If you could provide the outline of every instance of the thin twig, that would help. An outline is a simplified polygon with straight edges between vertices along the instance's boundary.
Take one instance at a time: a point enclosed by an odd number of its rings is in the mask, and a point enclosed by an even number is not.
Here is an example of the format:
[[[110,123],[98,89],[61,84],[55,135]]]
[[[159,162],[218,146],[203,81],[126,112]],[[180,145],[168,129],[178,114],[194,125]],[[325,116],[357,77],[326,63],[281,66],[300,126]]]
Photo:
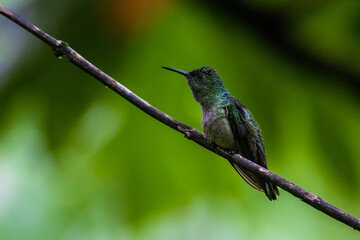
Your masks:
[[[0,13],[37,37],[49,45],[54,50],[56,57],[64,57],[84,71],[92,76],[117,93],[137,107],[149,115],[168,126],[179,132],[183,133],[185,137],[197,143],[203,147],[221,156],[231,162],[241,166],[248,170],[261,176],[266,180],[274,183],[286,191],[299,198],[311,206],[328,215],[359,231],[360,231],[360,220],[331,205],[319,197],[294,184],[245,158],[237,154],[232,155],[208,142],[200,132],[176,120],[157,109],[136,95],[132,92],[96,67],[80,55],[64,42],[56,39],[42,31],[37,27],[25,21],[9,10],[0,5]]]

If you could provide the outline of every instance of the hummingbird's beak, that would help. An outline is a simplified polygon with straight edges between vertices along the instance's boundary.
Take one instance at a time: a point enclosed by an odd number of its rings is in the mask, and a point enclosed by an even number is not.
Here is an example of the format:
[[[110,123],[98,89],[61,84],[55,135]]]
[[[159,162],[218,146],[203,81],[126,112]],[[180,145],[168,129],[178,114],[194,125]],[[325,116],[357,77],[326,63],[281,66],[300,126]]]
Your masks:
[[[181,74],[185,76],[188,76],[190,74],[188,72],[172,68],[166,67],[161,67],[163,68],[167,70],[168,70]]]

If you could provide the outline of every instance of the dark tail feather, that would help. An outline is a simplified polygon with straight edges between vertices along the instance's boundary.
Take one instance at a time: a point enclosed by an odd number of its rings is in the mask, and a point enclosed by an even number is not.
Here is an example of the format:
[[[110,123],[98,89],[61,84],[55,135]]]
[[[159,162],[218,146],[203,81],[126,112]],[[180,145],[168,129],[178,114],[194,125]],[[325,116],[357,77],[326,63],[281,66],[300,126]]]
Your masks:
[[[276,200],[279,195],[279,191],[276,185],[270,182],[265,182],[265,187],[264,191],[266,195],[269,199],[271,201]]]
[[[242,169],[238,166],[235,164],[231,163],[231,164],[239,174],[249,185],[257,190],[264,192],[269,199],[271,201],[276,200],[279,195],[279,191],[276,185],[270,182],[267,182],[260,177],[257,176],[253,173],[249,171]]]

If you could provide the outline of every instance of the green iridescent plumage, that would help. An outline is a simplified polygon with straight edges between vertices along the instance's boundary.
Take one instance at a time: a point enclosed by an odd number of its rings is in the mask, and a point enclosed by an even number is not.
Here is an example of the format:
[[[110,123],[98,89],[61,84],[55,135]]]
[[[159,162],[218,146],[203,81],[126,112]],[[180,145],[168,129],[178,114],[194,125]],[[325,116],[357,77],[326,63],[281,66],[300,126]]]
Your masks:
[[[185,76],[195,98],[198,103],[202,106],[203,114],[203,119],[202,124],[205,136],[209,140],[219,146],[227,150],[235,152],[263,167],[267,168],[265,150],[261,134],[260,129],[249,110],[247,109],[225,89],[219,76],[215,70],[210,67],[205,66],[191,72],[187,72],[171,68],[163,67],[166,69],[177,72]],[[259,191],[263,191],[270,200],[275,200],[279,193],[277,187],[272,183],[267,181],[235,164],[231,163],[232,165],[244,180],[251,186]]]

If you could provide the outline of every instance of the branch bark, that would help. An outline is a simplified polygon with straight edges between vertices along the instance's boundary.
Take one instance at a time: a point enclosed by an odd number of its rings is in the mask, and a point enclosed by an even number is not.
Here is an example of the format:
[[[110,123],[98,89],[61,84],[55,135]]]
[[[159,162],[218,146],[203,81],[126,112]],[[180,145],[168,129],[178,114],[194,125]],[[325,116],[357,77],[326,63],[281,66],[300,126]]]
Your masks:
[[[341,222],[359,231],[360,231],[360,220],[331,205],[319,197],[283,178],[258,165],[251,161],[237,154],[232,155],[207,141],[201,132],[178,121],[157,109],[136,95],[124,86],[119,83],[96,67],[76,52],[65,42],[56,39],[44,32],[34,25],[24,20],[11,11],[0,5],[0,13],[23,28],[31,33],[51,47],[57,57],[64,57],[69,61],[81,69],[95,78],[144,112],[173,129],[185,135],[185,137],[195,142],[205,148],[215,153],[231,162],[238,164],[248,170],[261,176],[265,179],[274,183],[284,190],[290,193],[316,209]]]

